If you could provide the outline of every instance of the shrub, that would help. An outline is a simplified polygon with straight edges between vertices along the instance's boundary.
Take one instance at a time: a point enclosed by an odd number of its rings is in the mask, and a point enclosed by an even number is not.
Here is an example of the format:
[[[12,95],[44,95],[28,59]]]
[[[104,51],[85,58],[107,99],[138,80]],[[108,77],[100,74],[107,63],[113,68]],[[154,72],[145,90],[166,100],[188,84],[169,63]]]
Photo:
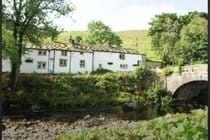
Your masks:
[[[163,73],[165,77],[169,76],[173,73],[173,69],[170,67],[168,66],[163,69]]]
[[[99,130],[95,129],[90,131],[87,131],[83,130],[78,133],[67,133],[59,135],[56,139],[59,140],[99,140],[103,139],[104,140],[116,139],[125,140],[137,140],[141,139],[156,140],[175,140],[179,139],[200,140],[207,140],[208,138],[208,132],[207,113],[207,109],[203,110],[200,109],[196,110],[191,111],[191,113],[187,114],[177,114],[171,115],[169,114],[165,116],[156,118],[151,120],[142,122],[138,122],[135,127],[113,128]]]
[[[7,83],[8,79],[7,75],[4,76],[5,83],[3,80],[4,85],[4,89],[5,97],[4,95],[5,104],[24,104],[24,101],[33,105],[56,107],[62,108],[66,106],[83,106],[87,105],[91,106],[96,105],[101,105],[105,104],[116,103],[117,100],[112,99],[115,94],[119,92],[123,92],[132,93],[135,91],[136,85],[136,80],[133,74],[128,72],[123,73],[107,73],[103,75],[91,75],[87,74],[79,75],[55,74],[57,75],[33,74],[20,74],[17,83],[17,93],[10,93]],[[19,92],[21,92],[21,95],[14,97]]]
[[[146,69],[144,64],[143,63],[139,63],[141,64],[135,69],[135,74],[137,78],[137,79],[142,80],[143,80],[145,73]]]
[[[91,72],[91,74],[101,74],[112,73],[112,71],[108,69],[98,69],[95,71]]]
[[[162,88],[160,84],[156,82],[152,83],[152,84],[147,92],[147,97],[151,102],[165,105],[166,104],[170,103],[172,101],[172,97],[170,95],[169,97],[169,92]]]

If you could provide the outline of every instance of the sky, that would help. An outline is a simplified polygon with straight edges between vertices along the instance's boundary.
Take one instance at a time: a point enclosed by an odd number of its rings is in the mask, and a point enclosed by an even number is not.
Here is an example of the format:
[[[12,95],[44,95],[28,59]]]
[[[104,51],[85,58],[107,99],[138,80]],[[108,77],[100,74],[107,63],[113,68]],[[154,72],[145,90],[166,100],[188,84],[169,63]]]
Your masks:
[[[208,12],[207,4],[209,0],[71,0],[71,1],[76,9],[68,16],[53,19],[55,23],[61,28],[62,28],[66,31],[82,31],[87,30],[87,26],[90,21],[95,20],[100,20],[107,25],[111,27],[113,31],[134,30],[138,30],[147,29],[150,27],[149,23],[154,16],[162,13],[163,12],[178,13],[176,14],[181,15],[186,14],[191,11],[197,11]],[[69,2],[70,0],[65,0]]]

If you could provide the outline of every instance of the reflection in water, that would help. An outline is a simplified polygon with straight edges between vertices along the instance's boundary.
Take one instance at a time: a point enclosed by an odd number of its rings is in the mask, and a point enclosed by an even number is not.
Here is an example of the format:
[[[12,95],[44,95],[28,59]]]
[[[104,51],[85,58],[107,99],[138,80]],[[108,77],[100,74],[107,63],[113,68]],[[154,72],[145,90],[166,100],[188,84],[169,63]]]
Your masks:
[[[170,106],[161,107],[163,106],[152,106],[142,107],[137,110],[131,111],[126,111],[126,112],[122,110],[121,106],[109,106],[93,109],[95,108],[90,109],[82,108],[78,109],[78,108],[67,110],[69,111],[63,110],[53,110],[41,112],[32,112],[27,110],[23,111],[17,111],[15,112],[13,111],[4,113],[4,116],[9,116],[15,119],[19,118],[22,119],[22,118],[29,119],[52,119],[62,121],[66,121],[73,122],[78,119],[83,118],[87,115],[93,116],[104,115],[102,116],[112,117],[116,117],[120,119],[127,120],[146,120],[162,116],[168,113],[172,113],[171,114],[179,112],[183,112],[187,113],[188,112],[192,109],[196,109],[196,107],[189,106],[183,105],[179,106],[178,104],[174,104],[169,107]]]

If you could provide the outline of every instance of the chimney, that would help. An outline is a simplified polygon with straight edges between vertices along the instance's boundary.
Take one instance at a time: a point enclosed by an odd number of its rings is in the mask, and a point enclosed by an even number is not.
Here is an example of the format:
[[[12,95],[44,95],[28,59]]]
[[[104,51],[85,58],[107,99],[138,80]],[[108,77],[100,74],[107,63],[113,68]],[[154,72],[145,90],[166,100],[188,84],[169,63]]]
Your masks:
[[[74,39],[73,41],[72,36],[69,36],[69,44],[74,47]]]

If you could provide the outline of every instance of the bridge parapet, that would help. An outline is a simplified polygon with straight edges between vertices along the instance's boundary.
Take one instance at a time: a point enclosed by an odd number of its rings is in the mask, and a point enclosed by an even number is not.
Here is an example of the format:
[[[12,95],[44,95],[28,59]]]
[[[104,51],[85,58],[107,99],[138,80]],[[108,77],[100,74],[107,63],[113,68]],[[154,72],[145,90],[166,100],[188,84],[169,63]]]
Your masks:
[[[208,81],[208,65],[206,64],[201,64],[197,65],[187,66],[182,67],[182,73],[174,73],[170,76],[166,78],[168,79],[165,81],[167,86],[167,90],[171,91],[172,95],[175,93],[178,88],[187,83],[195,81]]]

